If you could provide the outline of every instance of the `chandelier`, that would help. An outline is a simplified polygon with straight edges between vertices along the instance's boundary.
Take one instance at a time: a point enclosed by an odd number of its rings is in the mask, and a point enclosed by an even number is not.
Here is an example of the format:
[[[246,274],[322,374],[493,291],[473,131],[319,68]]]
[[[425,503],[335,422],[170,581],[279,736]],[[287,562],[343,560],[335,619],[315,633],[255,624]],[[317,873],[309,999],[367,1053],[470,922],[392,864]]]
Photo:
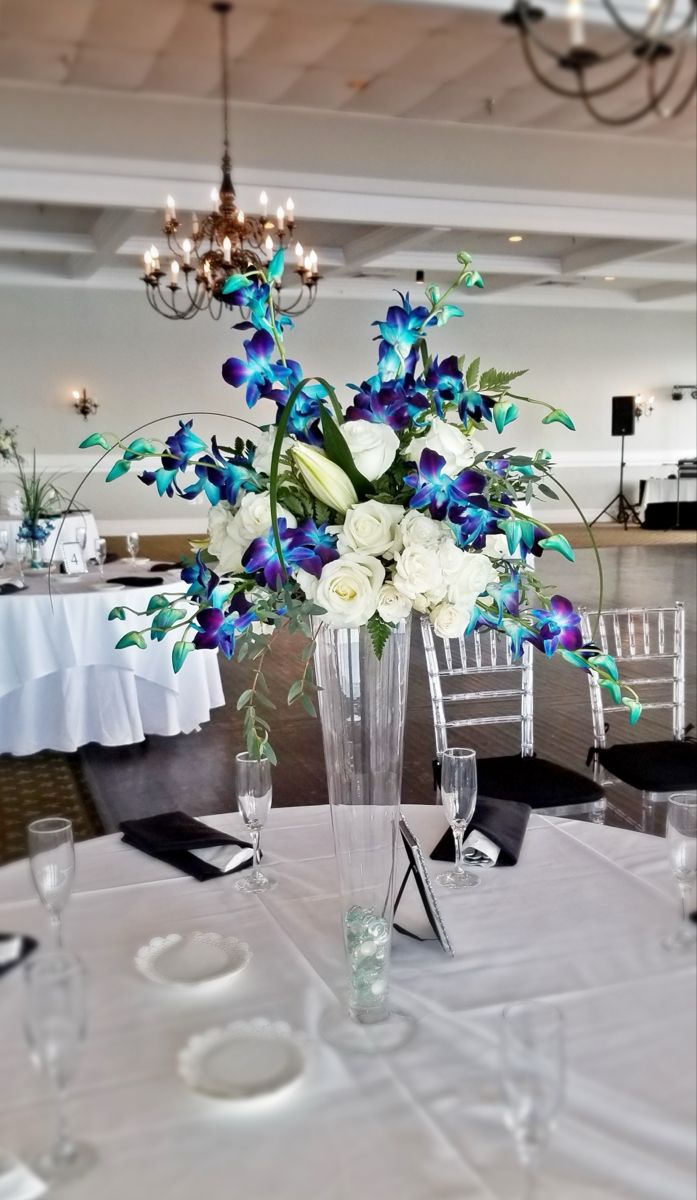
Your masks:
[[[675,118],[685,111],[697,91],[697,75],[694,64],[694,24],[697,11],[697,0],[647,0],[645,14],[638,24],[620,12],[613,0],[599,0],[618,36],[616,45],[594,48],[587,37],[583,0],[567,0],[568,36],[564,47],[555,46],[542,32],[546,12],[530,0],[515,0],[513,8],[502,17],[503,23],[518,29],[525,59],[538,82],[557,95],[580,100],[597,121],[609,126],[625,126],[640,120],[652,113],[663,119]],[[603,98],[626,87],[643,76],[644,95],[627,104],[623,112],[603,110]]]
[[[170,256],[168,264],[161,264],[158,247],[153,244],[145,254],[143,280],[150,306],[162,316],[174,320],[188,320],[204,309],[217,321],[225,307],[222,288],[229,277],[265,269],[279,248],[285,249],[294,239],[295,207],[291,196],[271,216],[266,191],[260,194],[261,216],[247,215],[238,207],[232,177],[229,131],[228,18],[233,4],[220,1],[211,4],[211,9],[220,16],[223,131],[222,178],[220,188],[212,190],[213,210],[200,219],[193,213],[189,235],[183,236],[172,195],[167,197],[163,230]],[[280,313],[300,315],[314,303],[320,278],[318,256],[314,250],[305,251],[300,242],[295,242],[295,265],[291,272],[298,278],[290,288],[281,280],[274,284],[274,307]]]

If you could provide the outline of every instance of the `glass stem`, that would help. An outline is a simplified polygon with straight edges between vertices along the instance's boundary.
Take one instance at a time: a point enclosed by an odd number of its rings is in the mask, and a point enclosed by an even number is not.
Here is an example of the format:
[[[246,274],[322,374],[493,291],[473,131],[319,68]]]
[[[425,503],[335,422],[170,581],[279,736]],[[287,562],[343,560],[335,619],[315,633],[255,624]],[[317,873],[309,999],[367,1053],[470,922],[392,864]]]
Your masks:
[[[260,830],[257,828],[253,828],[251,832],[253,848],[253,864],[254,874],[259,874],[260,858]]]
[[[536,1200],[537,1194],[537,1181],[538,1177],[537,1170],[537,1166],[535,1161],[530,1161],[525,1168],[524,1200]]]
[[[680,882],[681,912],[683,921],[688,923],[690,916],[690,898],[691,890],[689,885]]]
[[[54,1159],[68,1159],[73,1150],[73,1141],[65,1108],[65,1091],[56,1085],[55,1090],[56,1116],[56,1139],[53,1154]]]
[[[50,921],[56,945],[56,949],[60,950],[63,949],[63,939],[62,922],[60,914],[52,912],[50,915]]]
[[[464,871],[463,846],[465,831],[461,825],[455,825],[453,829],[456,850],[455,869],[459,872]]]

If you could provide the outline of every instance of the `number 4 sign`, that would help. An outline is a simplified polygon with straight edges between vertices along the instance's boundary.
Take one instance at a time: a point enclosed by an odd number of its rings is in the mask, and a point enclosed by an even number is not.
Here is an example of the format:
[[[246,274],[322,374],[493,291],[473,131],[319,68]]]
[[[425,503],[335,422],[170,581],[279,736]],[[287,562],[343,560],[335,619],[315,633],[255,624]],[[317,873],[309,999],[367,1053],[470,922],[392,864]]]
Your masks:
[[[82,574],[87,572],[87,567],[85,563],[82,550],[80,546],[77,542],[64,542],[61,547],[61,553],[66,573],[70,575]]]

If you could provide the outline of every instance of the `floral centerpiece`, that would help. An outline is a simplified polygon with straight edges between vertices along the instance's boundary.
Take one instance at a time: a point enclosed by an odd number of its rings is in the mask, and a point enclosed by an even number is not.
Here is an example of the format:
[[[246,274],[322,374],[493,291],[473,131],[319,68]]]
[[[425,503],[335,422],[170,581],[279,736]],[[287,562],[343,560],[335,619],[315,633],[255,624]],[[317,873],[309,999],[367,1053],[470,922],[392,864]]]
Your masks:
[[[293,322],[274,311],[273,286],[284,270],[281,251],[265,273],[232,277],[225,285],[225,300],[245,318],[235,327],[249,333],[242,357],[232,356],[222,366],[223,377],[234,389],[243,389],[249,409],[263,397],[277,404],[276,426],[261,428],[254,440],[239,438],[230,447],[213,438],[210,447],[196,433],[190,418],[161,444],[140,436],[130,440],[93,434],[81,444],[122,452],[106,478],[113,481],[144,460],[159,457],[139,478],[164,496],[192,500],[203,494],[211,505],[208,534],[182,573],[187,595],[164,593],[150,600],[144,626],[125,633],[118,645],[142,647],[176,633],[172,654],[177,672],[191,651],[212,648],[256,662],[251,685],[239,698],[249,750],[276,760],[262,711],[271,705],[262,663],[275,632],[284,626],[310,634],[312,616],[336,628],[365,627],[379,657],[393,629],[413,611],[426,614],[441,637],[457,637],[486,626],[509,638],[518,657],[526,643],[594,673],[635,721],[641,709],[635,693],[620,682],[614,660],[582,642],[579,615],[565,597],[547,594],[532,565],[547,551],[574,559],[569,541],[529,512],[530,501],[558,497],[549,452],[542,447],[531,456],[494,443],[517,417],[520,403],[540,405],[543,425],[575,426],[565,410],[512,391],[522,370],[483,369],[478,357],[432,356],[428,346],[429,332],[464,314],[450,299],[454,290],[484,286],[467,253],[458,254],[459,272],[447,292],[429,286],[423,305],[401,295],[377,327],[377,373],[351,389],[350,404],[341,406],[334,388],[323,378],[305,378],[300,364],[285,352],[285,331]],[[311,655],[308,651],[301,676],[290,688],[288,700],[314,712]],[[117,606],[110,618],[124,621],[135,611]]]
[[[43,557],[42,548],[54,528],[54,521],[52,517],[58,514],[66,499],[65,495],[58,487],[56,482],[57,476],[37,471],[36,464],[36,453],[33,454],[31,471],[26,468],[13,441],[13,456],[16,463],[22,516],[22,520],[16,539],[30,545],[30,567],[34,569],[43,567]]]
[[[16,455],[16,443],[17,429],[12,427],[6,426],[0,418],[0,462],[13,460]]]

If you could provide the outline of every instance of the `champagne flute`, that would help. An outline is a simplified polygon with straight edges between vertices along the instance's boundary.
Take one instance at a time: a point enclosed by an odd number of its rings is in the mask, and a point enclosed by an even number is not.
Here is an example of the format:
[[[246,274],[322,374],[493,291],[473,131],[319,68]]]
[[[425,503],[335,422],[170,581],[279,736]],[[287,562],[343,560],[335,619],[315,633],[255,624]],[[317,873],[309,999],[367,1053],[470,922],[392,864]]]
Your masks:
[[[134,565],[139,548],[139,534],[136,532],[129,532],[126,539],[128,552],[130,556],[132,565]]]
[[[537,1001],[514,1004],[504,1009],[501,1044],[501,1081],[505,1106],[505,1121],[514,1138],[519,1160],[525,1172],[524,1200],[536,1200],[540,1161],[548,1142],[563,1100],[565,1080],[565,1053],[563,1015],[556,1007]]]
[[[0,529],[0,570],[4,569],[9,543],[9,532],[5,529]]]
[[[271,807],[272,797],[271,765],[268,759],[255,757],[246,752],[236,754],[236,782],[238,807],[244,822],[251,834],[254,852],[253,869],[250,875],[237,880],[236,887],[239,891],[252,892],[265,892],[276,886],[276,881],[266,876],[259,870],[261,830],[265,824]]]
[[[87,538],[87,530],[86,525],[82,524],[76,528],[76,540],[84,556],[86,548]]]
[[[107,543],[105,538],[99,537],[95,543],[95,555],[99,568],[101,579],[104,579],[104,566],[106,561],[107,551]]]
[[[455,842],[456,856],[454,868],[437,876],[437,881],[443,886],[450,889],[474,888],[480,884],[481,876],[465,870],[463,854],[463,843],[467,827],[473,816],[477,799],[477,782],[476,751],[462,747],[454,747],[444,751],[441,764],[441,801],[452,830]]]
[[[694,949],[696,940],[695,926],[690,922],[690,915],[697,907],[697,792],[671,795],[668,802],[666,821],[666,838],[671,868],[679,886],[682,909],[682,925],[675,933],[665,940],[666,949],[681,952]]]
[[[75,870],[75,857],[72,822],[63,818],[43,818],[31,822],[27,828],[27,833],[30,867],[36,892],[40,900],[48,911],[57,946],[62,947],[62,913],[71,894]]]
[[[97,1155],[93,1147],[75,1141],[71,1136],[65,1113],[65,1093],[76,1072],[80,1050],[86,1035],[86,997],[85,974],[81,963],[74,955],[60,951],[34,955],[25,965],[25,1035],[33,1065],[47,1079],[54,1097],[57,1111],[57,1135],[54,1145],[40,1156],[36,1164],[39,1174],[47,1181],[63,1182],[77,1177],[96,1162]]]

